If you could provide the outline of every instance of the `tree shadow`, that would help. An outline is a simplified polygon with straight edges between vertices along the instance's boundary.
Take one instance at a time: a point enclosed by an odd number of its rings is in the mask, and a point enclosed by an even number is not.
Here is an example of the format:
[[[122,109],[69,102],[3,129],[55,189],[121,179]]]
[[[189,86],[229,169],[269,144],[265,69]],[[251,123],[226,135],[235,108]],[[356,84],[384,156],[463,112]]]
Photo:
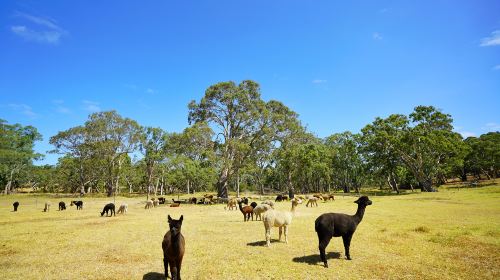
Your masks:
[[[145,280],[162,280],[166,279],[165,275],[163,273],[153,272],[149,272],[145,274],[144,274],[142,279]]]
[[[263,241],[259,241],[248,243],[247,242],[247,246],[266,246],[266,242],[265,240]],[[281,242],[277,239],[272,239],[271,238],[270,243],[278,243]]]
[[[306,263],[310,265],[323,265],[319,254],[314,254],[312,255],[304,256],[300,257],[296,257],[292,259],[293,262],[302,263]],[[340,257],[340,253],[336,252],[328,252],[330,253],[326,254],[326,259],[339,259]]]

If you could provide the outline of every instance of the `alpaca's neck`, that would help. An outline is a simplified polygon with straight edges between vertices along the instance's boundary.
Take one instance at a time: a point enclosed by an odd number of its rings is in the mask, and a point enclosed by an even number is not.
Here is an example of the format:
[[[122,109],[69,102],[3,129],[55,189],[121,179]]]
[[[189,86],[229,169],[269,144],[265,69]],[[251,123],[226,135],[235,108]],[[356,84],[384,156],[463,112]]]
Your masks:
[[[360,223],[363,218],[366,206],[365,208],[365,206],[361,206],[359,204],[356,212],[354,216],[352,216],[356,219],[357,223]]]
[[[240,211],[243,213],[244,213],[242,206],[242,203],[238,203]]]
[[[176,235],[171,234],[171,242],[173,246],[174,247],[178,247],[180,243],[179,241],[180,239],[181,234],[180,232]]]

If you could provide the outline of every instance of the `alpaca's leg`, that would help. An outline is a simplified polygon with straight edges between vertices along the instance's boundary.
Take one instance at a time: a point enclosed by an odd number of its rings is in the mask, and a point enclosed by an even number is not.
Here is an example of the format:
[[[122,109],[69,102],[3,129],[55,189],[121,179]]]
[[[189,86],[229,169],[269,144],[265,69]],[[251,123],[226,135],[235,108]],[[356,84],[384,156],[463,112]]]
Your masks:
[[[168,278],[168,262],[166,257],[165,254],[163,260],[164,264],[165,274],[165,278]]]
[[[321,260],[323,261],[325,267],[328,268],[327,260],[326,257],[325,250],[329,243],[331,239],[331,236],[323,236],[318,234],[319,242],[319,248]]]
[[[281,226],[280,228],[279,226],[279,240],[281,243],[282,231],[283,231]]]
[[[270,228],[266,228],[266,244],[268,248],[270,245],[270,238],[271,234],[270,232]]]
[[[172,280],[176,280],[178,276],[177,268],[174,262],[171,262],[170,265],[171,278]]]
[[[250,213],[251,214],[252,222],[254,220],[253,213],[254,212]]]
[[[353,234],[349,235],[342,236],[345,250],[345,253],[347,260],[351,260],[349,249],[350,248],[350,244],[352,236],[352,235]]]
[[[178,259],[177,266],[177,276],[179,280],[181,279],[180,273],[181,269],[182,259],[180,259],[179,261]]]
[[[286,225],[285,224],[284,229],[285,243],[288,244],[288,226]]]

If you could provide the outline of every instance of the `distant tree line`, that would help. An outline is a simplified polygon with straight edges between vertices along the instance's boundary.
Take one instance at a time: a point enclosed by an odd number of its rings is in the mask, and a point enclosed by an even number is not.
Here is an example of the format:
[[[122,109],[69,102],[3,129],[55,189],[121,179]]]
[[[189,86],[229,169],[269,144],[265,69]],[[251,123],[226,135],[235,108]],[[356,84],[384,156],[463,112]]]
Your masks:
[[[110,196],[116,193],[141,193],[145,194],[188,193],[203,191],[216,191],[218,196],[226,197],[229,191],[283,192],[296,193],[341,191],[346,192],[360,192],[362,187],[373,186],[399,193],[401,189],[419,189],[423,191],[435,191],[437,186],[452,178],[467,180],[467,176],[497,178],[500,168],[500,132],[493,132],[465,139],[453,130],[452,117],[431,106],[417,106],[410,115],[393,114],[385,118],[377,118],[356,134],[349,132],[337,133],[323,139],[316,137],[301,124],[297,114],[279,101],[265,101],[261,99],[259,84],[253,81],[244,81],[239,84],[223,82],[210,86],[201,100],[189,102],[189,126],[180,133],[167,132],[160,128],[143,127],[134,120],[123,117],[116,111],[92,113],[84,124],[61,131],[49,139],[54,148],[51,152],[61,155],[56,165],[34,166],[32,162],[44,156],[34,152],[34,143],[42,139],[36,128],[0,120],[0,185],[7,194],[23,186],[46,192],[85,193],[92,192],[105,193]]]

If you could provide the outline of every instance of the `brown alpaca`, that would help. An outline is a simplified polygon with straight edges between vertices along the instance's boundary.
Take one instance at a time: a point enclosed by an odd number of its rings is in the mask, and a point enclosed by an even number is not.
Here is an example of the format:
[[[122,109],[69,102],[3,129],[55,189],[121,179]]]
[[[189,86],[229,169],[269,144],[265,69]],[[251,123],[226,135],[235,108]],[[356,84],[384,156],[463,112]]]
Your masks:
[[[315,204],[316,208],[318,205],[317,200],[320,198],[315,197],[311,197],[308,201],[306,205],[307,208],[310,204],[311,206],[312,208]]]
[[[236,210],[239,208],[236,206],[237,202],[238,201],[234,198],[233,198],[229,200],[226,207],[224,208],[226,209],[233,210],[233,208]]]
[[[165,234],[162,244],[162,246],[164,257],[163,262],[164,260],[165,277],[168,278],[168,265],[170,265],[171,278],[172,280],[181,279],[180,273],[183,257],[185,250],[185,241],[184,237],[181,232],[181,228],[183,220],[183,216],[182,214],[179,220],[174,220],[168,214],[168,221],[170,230]]]
[[[253,222],[253,207],[248,205],[243,207],[242,206],[242,201],[238,202],[239,208],[241,212],[242,212],[244,217],[244,221],[249,221],[251,216]]]

